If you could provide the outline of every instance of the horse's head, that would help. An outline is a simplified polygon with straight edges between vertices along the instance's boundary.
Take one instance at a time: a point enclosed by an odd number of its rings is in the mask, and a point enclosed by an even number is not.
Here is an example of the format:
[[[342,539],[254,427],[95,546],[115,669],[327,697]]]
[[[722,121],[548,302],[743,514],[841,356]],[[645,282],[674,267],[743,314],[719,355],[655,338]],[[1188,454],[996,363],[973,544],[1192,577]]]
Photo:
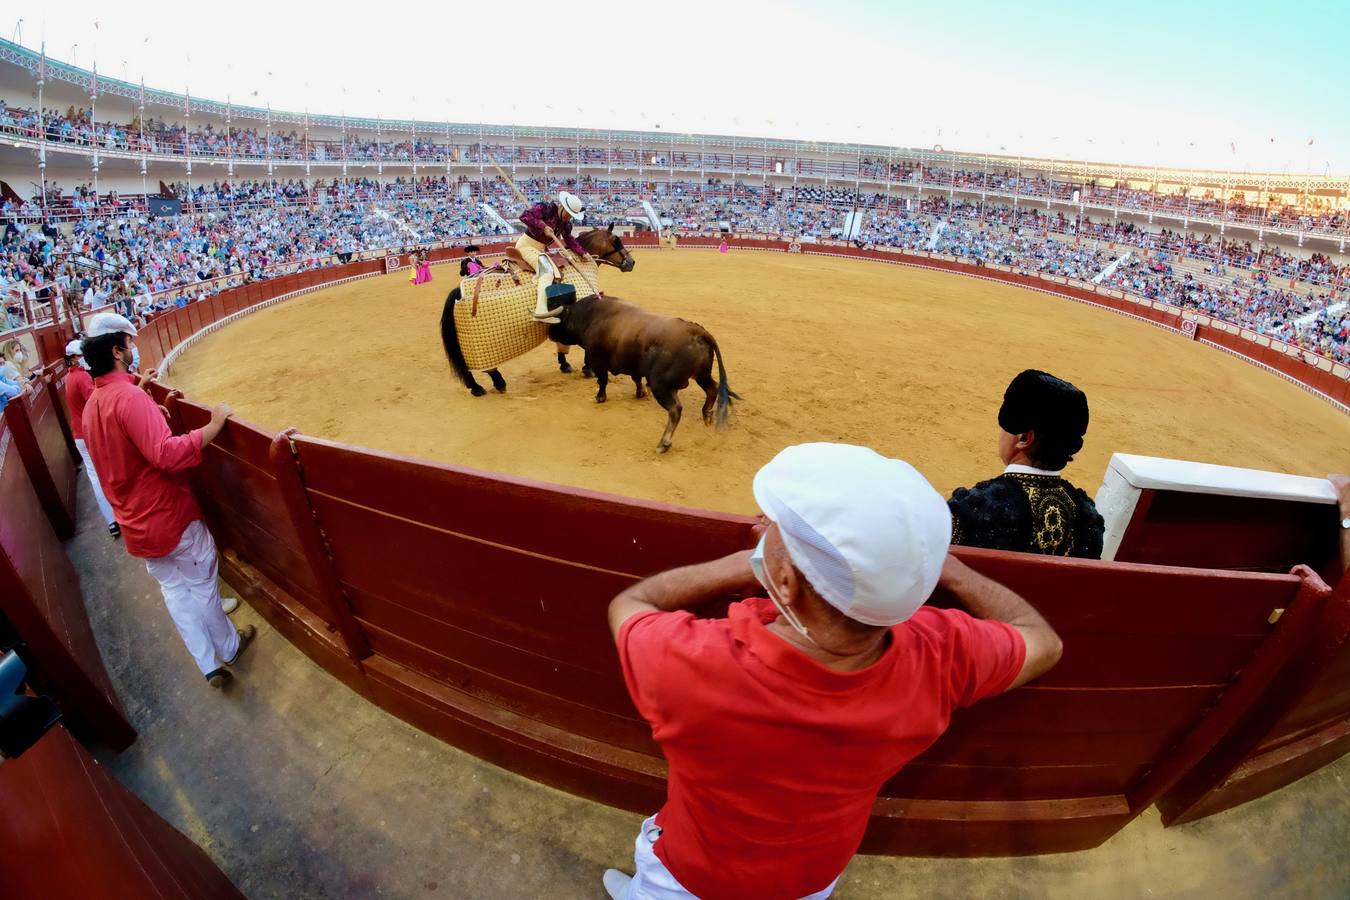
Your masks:
[[[612,222],[605,228],[597,228],[582,234],[578,239],[586,249],[588,253],[600,262],[614,266],[626,273],[632,271],[635,266],[635,260],[623,244],[621,238],[613,233],[614,223]]]

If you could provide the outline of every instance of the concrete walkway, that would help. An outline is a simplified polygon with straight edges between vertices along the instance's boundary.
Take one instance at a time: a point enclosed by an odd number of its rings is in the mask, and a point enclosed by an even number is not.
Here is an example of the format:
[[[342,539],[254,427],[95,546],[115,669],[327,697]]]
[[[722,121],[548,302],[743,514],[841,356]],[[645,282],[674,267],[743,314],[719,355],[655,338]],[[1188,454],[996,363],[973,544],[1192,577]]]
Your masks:
[[[176,827],[202,846],[250,898],[604,898],[599,876],[607,866],[631,869],[632,843],[640,817],[572,797],[489,765],[419,732],[370,704],[325,674],[243,604],[233,619],[256,624],[261,633],[236,670],[236,683],[223,695],[207,687],[185,650],[144,567],[108,537],[82,481],[79,534],[66,546],[77,568],[106,665],[141,737],[127,752],[104,760],[121,781]],[[859,857],[848,868],[835,895],[840,898],[921,897],[1350,897],[1350,856],[1344,849],[1350,820],[1349,757],[1261,801],[1187,826],[1164,830],[1152,810],[1097,850],[1056,856],[992,860],[941,860]]]

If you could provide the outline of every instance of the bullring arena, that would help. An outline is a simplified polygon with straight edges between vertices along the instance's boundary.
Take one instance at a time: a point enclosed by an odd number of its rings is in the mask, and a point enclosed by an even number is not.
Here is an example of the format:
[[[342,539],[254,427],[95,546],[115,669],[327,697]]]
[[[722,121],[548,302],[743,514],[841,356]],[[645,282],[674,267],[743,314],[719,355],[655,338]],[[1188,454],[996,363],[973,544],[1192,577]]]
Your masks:
[[[18,375],[0,431],[0,897],[594,897],[606,869],[633,870],[633,833],[667,799],[667,758],[631,697],[605,617],[611,599],[647,577],[748,549],[758,538],[752,476],[788,445],[814,441],[860,444],[912,463],[943,496],[998,474],[999,407],[1010,378],[1030,366],[1057,374],[1087,393],[1091,426],[1064,477],[1093,496],[1107,528],[1101,560],[953,546],[953,557],[1026,598],[1063,640],[1063,658],[1030,683],[956,711],[946,732],[883,784],[835,896],[1344,896],[1350,889],[1344,834],[1350,814],[1350,561],[1333,474],[1350,464],[1350,177],[1064,159],[759,137],[477,124],[266,109],[146,87],[0,40],[0,273],[7,302],[0,383]],[[666,413],[618,375],[601,405],[574,346],[568,375],[524,306],[516,312],[539,346],[499,366],[507,389],[475,397],[455,377],[442,344],[441,318],[466,257],[496,267],[521,237],[525,207],[565,192],[586,202],[585,228],[613,226],[637,265],[599,268],[603,294],[703,325],[717,340],[736,399],[725,429],[705,428],[692,384],[670,452],[656,453]],[[227,621],[258,635],[219,691],[193,664],[155,578],[100,517],[71,409],[81,351],[108,313],[128,319],[149,397],[176,436],[208,429],[217,403],[234,411],[182,477],[215,543],[223,593],[242,602]],[[928,605],[958,607],[957,594],[939,586]],[[739,593],[694,608],[715,619]],[[533,275],[506,270],[532,296]]]
[[[1212,348],[1190,347],[1182,336],[1045,294],[913,267],[793,254],[650,249],[638,252],[635,272],[602,271],[602,290],[650,309],[695,320],[712,330],[728,361],[730,384],[747,399],[734,405],[735,425],[723,434],[704,428],[695,414],[702,397],[694,385],[671,457],[656,460],[651,453],[666,417],[653,400],[634,401],[630,379],[619,378],[608,405],[593,404],[594,382],[559,374],[551,344],[505,367],[508,392],[474,399],[452,379],[440,343],[438,323],[445,294],[457,282],[456,266],[435,267],[439,281],[415,287],[399,272],[314,293],[247,318],[204,339],[175,362],[170,383],[207,405],[228,400],[241,417],[273,430],[293,426],[310,435],[427,459],[653,500],[746,514],[755,512],[749,478],[782,447],[795,441],[859,442],[915,463],[944,495],[989,476],[999,392],[987,389],[1011,378],[1009,359],[1064,374],[1093,397],[1092,439],[1068,472],[1082,484],[1098,481],[1112,452],[1131,452],[1310,475],[1336,469],[1350,440],[1350,418],[1304,391]]]

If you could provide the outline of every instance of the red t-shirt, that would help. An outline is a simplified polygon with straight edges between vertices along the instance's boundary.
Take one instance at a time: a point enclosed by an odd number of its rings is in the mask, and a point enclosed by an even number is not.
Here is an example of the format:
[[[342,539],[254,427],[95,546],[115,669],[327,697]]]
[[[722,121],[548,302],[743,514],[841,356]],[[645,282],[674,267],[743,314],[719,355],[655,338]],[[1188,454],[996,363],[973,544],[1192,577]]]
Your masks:
[[[203,516],[182,472],[202,462],[201,429],[179,436],[173,436],[157,403],[143,390],[136,387],[132,375],[116,372],[98,376],[94,393],[85,406],[83,418],[85,438],[101,486],[114,511],[128,554],[146,559],[169,555],[176,547],[187,525]]]
[[[75,439],[84,439],[83,419],[83,411],[94,389],[94,382],[88,371],[81,367],[73,367],[68,370],[66,381],[66,399],[69,412],[72,435]]]
[[[770,599],[755,599],[732,604],[725,619],[697,619],[689,612],[638,614],[624,623],[617,643],[628,689],[665,753],[669,767],[667,801],[656,817],[663,831],[654,851],[684,888],[703,898],[797,898],[823,889],[843,871],[860,843],[876,796],[883,783],[944,733],[953,710],[1007,689],[1023,666],[1026,645],[1018,632],[1004,623],[976,619],[960,611],[923,607],[908,621],[892,628],[890,644],[878,661],[860,671],[842,672],[821,665],[764,627],[778,616]]]

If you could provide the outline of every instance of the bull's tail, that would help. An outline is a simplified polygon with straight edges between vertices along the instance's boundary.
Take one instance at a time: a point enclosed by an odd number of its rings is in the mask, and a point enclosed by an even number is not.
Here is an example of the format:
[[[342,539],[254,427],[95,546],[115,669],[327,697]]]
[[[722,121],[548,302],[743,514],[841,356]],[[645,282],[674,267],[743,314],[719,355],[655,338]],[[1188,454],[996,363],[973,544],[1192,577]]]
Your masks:
[[[457,287],[450,292],[446,299],[441,320],[441,334],[446,355],[453,371],[466,388],[472,390],[475,383],[460,346],[454,316],[454,306],[461,298],[461,288]]]
[[[719,431],[725,428],[727,424],[732,399],[741,400],[740,396],[730,389],[720,348],[714,339],[708,334],[707,339],[711,345],[718,365],[718,389],[714,417],[714,428]]]

